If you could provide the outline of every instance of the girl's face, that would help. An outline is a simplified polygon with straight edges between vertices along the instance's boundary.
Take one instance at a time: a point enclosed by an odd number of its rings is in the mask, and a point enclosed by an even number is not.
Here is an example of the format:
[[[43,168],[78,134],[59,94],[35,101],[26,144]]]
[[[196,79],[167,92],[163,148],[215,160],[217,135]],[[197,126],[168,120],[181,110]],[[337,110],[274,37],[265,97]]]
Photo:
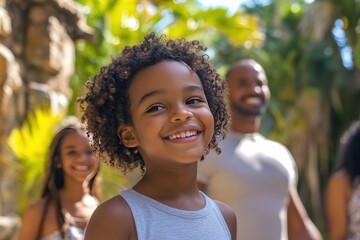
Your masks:
[[[181,164],[195,162],[200,159],[205,149],[209,143],[214,133],[214,120],[211,112],[199,77],[184,62],[170,61],[164,61],[148,67],[139,72],[133,79],[129,89],[130,109],[132,120],[132,126],[120,127],[119,134],[124,144],[129,147],[137,147],[141,154],[148,168],[150,164],[172,164],[175,162]]]
[[[60,157],[63,168],[64,173],[65,185],[69,182],[76,181],[82,183],[86,179],[90,179],[96,172],[98,168],[98,162],[95,157],[90,146],[89,140],[86,134],[81,132],[76,132],[66,135],[63,139],[60,148]]]

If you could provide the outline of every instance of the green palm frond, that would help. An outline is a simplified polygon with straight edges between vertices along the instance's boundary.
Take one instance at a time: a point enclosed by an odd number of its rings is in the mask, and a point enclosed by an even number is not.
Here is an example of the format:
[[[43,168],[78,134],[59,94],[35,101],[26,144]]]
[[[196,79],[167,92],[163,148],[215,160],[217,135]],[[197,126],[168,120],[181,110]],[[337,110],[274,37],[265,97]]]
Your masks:
[[[15,128],[11,133],[8,139],[8,145],[18,160],[20,165],[21,179],[19,199],[19,211],[22,212],[28,201],[33,199],[39,195],[39,185],[44,173],[46,158],[47,158],[48,148],[54,135],[55,127],[60,121],[64,117],[63,114],[52,114],[50,110],[41,108],[36,110],[28,116],[27,120],[20,129]]]

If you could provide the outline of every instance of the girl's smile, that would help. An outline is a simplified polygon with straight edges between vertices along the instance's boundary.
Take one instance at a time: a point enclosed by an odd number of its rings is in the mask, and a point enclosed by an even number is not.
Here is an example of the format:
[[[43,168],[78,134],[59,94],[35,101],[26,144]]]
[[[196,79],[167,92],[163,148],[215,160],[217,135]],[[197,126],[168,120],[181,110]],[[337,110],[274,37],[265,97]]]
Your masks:
[[[90,146],[89,140],[85,133],[77,133],[72,133],[64,137],[63,141],[60,147],[61,149],[61,161],[63,166],[64,174],[65,179],[71,179],[82,182],[84,179],[97,170],[98,166],[98,162],[94,155]]]

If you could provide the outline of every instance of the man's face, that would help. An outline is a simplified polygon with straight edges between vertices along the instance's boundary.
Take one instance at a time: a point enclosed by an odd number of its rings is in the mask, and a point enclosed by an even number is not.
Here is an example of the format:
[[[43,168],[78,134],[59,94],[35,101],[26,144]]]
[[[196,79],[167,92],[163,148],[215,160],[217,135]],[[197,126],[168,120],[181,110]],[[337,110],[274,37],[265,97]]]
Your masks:
[[[264,111],[270,98],[270,92],[268,86],[267,80],[264,71],[260,65],[256,63],[246,61],[233,68],[229,74],[227,78],[229,86],[229,96],[230,106],[233,114],[237,114],[242,116],[251,117],[255,117],[261,115]]]

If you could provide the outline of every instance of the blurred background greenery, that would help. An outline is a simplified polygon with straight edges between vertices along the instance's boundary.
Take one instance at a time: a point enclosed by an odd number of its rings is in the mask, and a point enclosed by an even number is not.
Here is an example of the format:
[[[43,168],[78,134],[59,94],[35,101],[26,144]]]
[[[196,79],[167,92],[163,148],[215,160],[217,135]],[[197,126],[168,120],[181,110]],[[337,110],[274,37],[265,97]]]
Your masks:
[[[299,192],[310,216],[326,237],[326,227],[324,217],[324,193],[329,175],[333,172],[337,165],[337,148],[340,136],[352,121],[359,118],[360,78],[360,44],[358,40],[360,35],[360,4],[353,0],[317,0],[313,1],[295,0],[281,0],[265,1],[249,0],[233,9],[219,7],[209,7],[196,0],[76,0],[84,7],[88,24],[96,30],[97,34],[96,40],[92,42],[78,42],[76,49],[76,72],[72,78],[71,84],[73,92],[67,115],[82,116],[75,99],[84,94],[83,84],[126,45],[137,43],[146,34],[153,31],[166,34],[170,37],[180,37],[199,40],[208,47],[207,53],[214,66],[223,74],[229,65],[240,58],[249,57],[257,59],[264,67],[267,73],[272,96],[268,111],[262,122],[262,130],[263,134],[288,146],[295,157],[299,171]],[[118,184],[124,184],[124,179],[113,172],[103,174],[104,199],[118,192]],[[41,177],[40,169],[32,178],[31,184]],[[23,206],[32,198],[23,196]],[[104,166],[102,172],[113,171]],[[34,192],[26,192],[27,195],[35,196]],[[18,131],[26,131],[26,125]]]

